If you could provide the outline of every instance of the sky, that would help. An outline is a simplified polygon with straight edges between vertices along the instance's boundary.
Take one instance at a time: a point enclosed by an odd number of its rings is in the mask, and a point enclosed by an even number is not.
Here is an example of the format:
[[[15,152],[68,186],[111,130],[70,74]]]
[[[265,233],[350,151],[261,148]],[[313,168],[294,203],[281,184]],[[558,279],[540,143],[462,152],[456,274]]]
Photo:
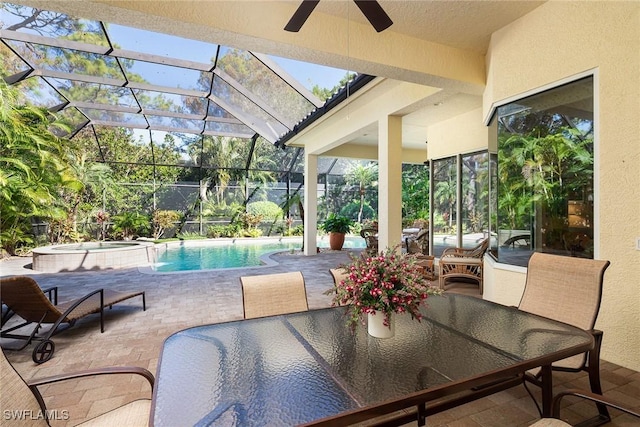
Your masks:
[[[117,44],[123,49],[151,53],[159,55],[193,61],[209,63],[215,54],[217,45],[200,41],[188,39],[111,24],[108,29],[112,42]],[[348,71],[330,67],[302,62],[270,55],[268,56],[309,90],[316,84],[321,87],[330,89],[337,85]]]
[[[200,41],[113,24],[107,24],[108,31],[111,41],[123,49],[204,63],[210,63],[216,52],[217,45]],[[330,89],[336,86],[345,75],[347,71],[330,67],[302,62],[290,59],[267,55],[309,90],[316,84],[322,88]],[[7,13],[1,19],[3,26],[8,26],[22,19]],[[99,27],[95,21],[86,21],[88,28],[99,31]],[[175,79],[176,75],[166,75],[165,79]],[[147,73],[139,73],[143,75],[153,74],[153,69]],[[32,34],[34,31],[26,30]],[[164,78],[158,75],[159,79]],[[145,66],[141,62],[140,66]],[[161,82],[151,82],[157,84]]]

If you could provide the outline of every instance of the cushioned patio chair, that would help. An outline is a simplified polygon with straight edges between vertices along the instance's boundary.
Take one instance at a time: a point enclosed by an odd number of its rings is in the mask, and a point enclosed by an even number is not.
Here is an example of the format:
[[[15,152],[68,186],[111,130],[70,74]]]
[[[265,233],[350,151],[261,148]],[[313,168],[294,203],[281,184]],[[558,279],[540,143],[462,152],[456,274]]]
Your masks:
[[[342,280],[348,277],[349,273],[348,272],[345,268],[340,267],[338,268],[330,269],[330,272],[333,278],[334,284],[334,286],[337,286],[340,282]]]
[[[439,276],[439,285],[442,290],[445,290],[447,280],[453,278],[459,278],[472,279],[478,282],[480,294],[483,294],[483,258],[489,244],[489,238],[485,238],[479,244],[472,248],[446,248],[441,255],[439,262],[440,271]]]
[[[631,421],[627,424],[622,423],[619,425],[640,425],[640,413],[632,410],[627,406],[608,397],[576,389],[569,389],[559,393],[554,397],[552,405],[552,414],[553,418],[544,418],[530,425],[530,427],[571,427],[571,425],[561,420],[561,400],[566,396],[573,396],[599,404],[613,408],[637,418],[637,420]]]
[[[308,307],[305,284],[302,272],[292,272],[240,277],[243,296],[244,318],[248,319],[283,314],[306,311]]]
[[[126,374],[140,375],[146,379],[153,390],[154,384],[154,376],[148,370],[138,367],[112,367],[93,369],[67,374],[26,381],[20,375],[7,360],[4,351],[0,351],[0,374],[2,389],[0,396],[0,406],[3,411],[3,418],[9,425],[40,426],[49,426],[51,413],[60,416],[64,415],[61,409],[56,412],[47,408],[38,387],[67,380],[99,375]],[[84,426],[125,426],[129,427],[148,426],[151,404],[151,399],[139,399],[77,425]],[[14,415],[15,419],[7,419]]]
[[[9,310],[8,315],[3,316],[2,322],[4,327],[11,316],[17,315],[24,321],[0,331],[0,338],[20,339],[26,341],[24,345],[16,350],[22,350],[33,341],[40,341],[33,350],[32,357],[35,363],[44,363],[52,357],[55,347],[52,336],[74,325],[77,320],[89,315],[99,313],[100,319],[101,332],[104,332],[104,307],[110,307],[124,300],[138,296],[142,296],[143,310],[146,310],[145,292],[119,292],[107,289],[100,289],[93,291],[79,299],[57,304],[58,288],[51,288],[44,291],[38,285],[35,280],[27,276],[15,276],[0,279],[0,297]],[[22,335],[12,332],[25,328],[30,325],[34,325],[29,335]],[[42,326],[52,324],[42,335],[38,335]],[[45,293],[49,293],[49,298]]]
[[[370,255],[377,255],[379,251],[378,238],[378,230],[375,228],[363,228],[360,232],[361,237],[364,238],[366,245],[365,251]]]
[[[425,255],[429,255],[429,232],[428,227],[424,229],[420,229],[416,235],[412,236],[407,236],[405,239],[405,248],[407,253],[412,253]]]
[[[595,344],[594,350],[562,360],[551,365],[553,370],[569,372],[577,372],[584,371],[588,373],[591,392],[601,395],[602,391],[600,380],[600,352],[603,332],[594,329],[601,301],[604,272],[611,262],[604,260],[597,260],[539,253],[534,253],[529,260],[525,288],[518,309],[531,313],[564,322],[588,331],[594,336]],[[610,419],[606,405],[598,403],[598,415],[593,422],[604,423]],[[541,386],[539,369],[527,373],[524,377],[526,382]]]

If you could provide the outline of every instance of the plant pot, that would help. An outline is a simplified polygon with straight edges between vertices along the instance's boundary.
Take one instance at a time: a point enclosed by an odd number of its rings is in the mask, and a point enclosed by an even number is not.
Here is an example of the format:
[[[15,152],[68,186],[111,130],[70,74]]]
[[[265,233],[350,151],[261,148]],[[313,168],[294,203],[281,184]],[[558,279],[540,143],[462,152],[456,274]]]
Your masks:
[[[344,244],[345,238],[345,233],[342,233],[333,232],[329,233],[329,244],[331,249],[334,250],[341,250]]]
[[[388,326],[384,325],[384,321],[385,317],[384,313],[380,311],[376,311],[375,313],[371,313],[367,314],[367,327],[369,335],[378,338],[392,338],[395,334],[395,319],[393,315],[391,315],[389,321],[390,325]]]

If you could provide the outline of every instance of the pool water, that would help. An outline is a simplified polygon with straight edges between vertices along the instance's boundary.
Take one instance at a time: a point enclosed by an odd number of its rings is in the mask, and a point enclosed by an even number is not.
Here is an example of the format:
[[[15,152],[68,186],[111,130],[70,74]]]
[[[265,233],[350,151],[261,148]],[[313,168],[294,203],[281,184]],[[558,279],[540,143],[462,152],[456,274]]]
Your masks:
[[[159,255],[157,263],[151,267],[155,272],[166,272],[200,270],[247,267],[264,265],[260,258],[268,253],[292,250],[300,250],[302,239],[280,240],[264,240],[234,243],[185,246],[171,247]],[[363,239],[354,237],[346,237],[344,248],[364,248],[365,244]],[[318,240],[318,247],[328,247],[327,239]]]

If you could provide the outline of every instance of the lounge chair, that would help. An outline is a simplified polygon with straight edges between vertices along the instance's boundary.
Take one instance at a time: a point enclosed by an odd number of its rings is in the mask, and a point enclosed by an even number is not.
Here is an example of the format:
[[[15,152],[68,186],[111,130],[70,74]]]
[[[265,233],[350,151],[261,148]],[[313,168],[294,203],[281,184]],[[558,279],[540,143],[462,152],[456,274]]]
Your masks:
[[[534,253],[529,260],[525,288],[518,309],[531,313],[564,322],[588,331],[594,336],[595,344],[594,350],[562,360],[551,365],[553,370],[569,372],[587,371],[591,390],[595,394],[602,395],[600,379],[600,351],[603,335],[602,331],[594,329],[601,301],[604,272],[610,266],[610,261],[580,258],[539,253]],[[598,403],[598,415],[594,421],[607,422],[610,418],[606,405]],[[541,386],[539,369],[525,374],[524,381]]]
[[[298,271],[296,272],[281,273],[253,276],[246,276],[240,277],[243,295],[244,318],[247,319],[305,311],[308,310],[308,305],[304,280],[302,273]]]
[[[148,381],[153,391],[155,377],[146,369],[139,367],[112,367],[93,369],[84,371],[25,381],[7,360],[4,351],[0,351],[0,375],[2,387],[2,393],[0,393],[0,406],[3,411],[3,419],[10,425],[48,426],[52,414],[59,416],[64,416],[64,408],[57,411],[48,409],[38,389],[39,386],[56,383],[67,380],[99,375],[124,374],[140,375]],[[148,426],[151,406],[151,399],[138,399],[80,424],[82,426],[125,426],[129,427]]]
[[[133,297],[142,296],[143,310],[146,310],[145,292],[119,292],[107,289],[99,289],[91,292],[81,298],[63,303],[57,305],[57,288],[47,289],[49,299],[45,293],[31,277],[23,276],[16,276],[0,279],[0,297],[9,310],[2,320],[4,327],[11,316],[17,315],[25,321],[0,331],[0,337],[26,340],[25,344],[16,350],[22,350],[33,341],[40,341],[33,350],[32,357],[35,363],[44,363],[52,357],[55,347],[52,336],[74,325],[77,320],[94,313],[100,313],[100,320],[101,332],[104,332],[104,308]],[[33,324],[33,328],[29,335],[19,335],[12,332]],[[38,335],[40,328],[46,324],[53,324],[43,335]],[[60,326],[66,323],[66,327]]]
[[[472,248],[446,248],[443,252],[439,261],[440,270],[439,279],[440,289],[445,290],[447,280],[455,277],[472,279],[478,282],[480,294],[483,292],[483,258],[486,251],[488,249],[489,239],[485,238],[479,244]]]

